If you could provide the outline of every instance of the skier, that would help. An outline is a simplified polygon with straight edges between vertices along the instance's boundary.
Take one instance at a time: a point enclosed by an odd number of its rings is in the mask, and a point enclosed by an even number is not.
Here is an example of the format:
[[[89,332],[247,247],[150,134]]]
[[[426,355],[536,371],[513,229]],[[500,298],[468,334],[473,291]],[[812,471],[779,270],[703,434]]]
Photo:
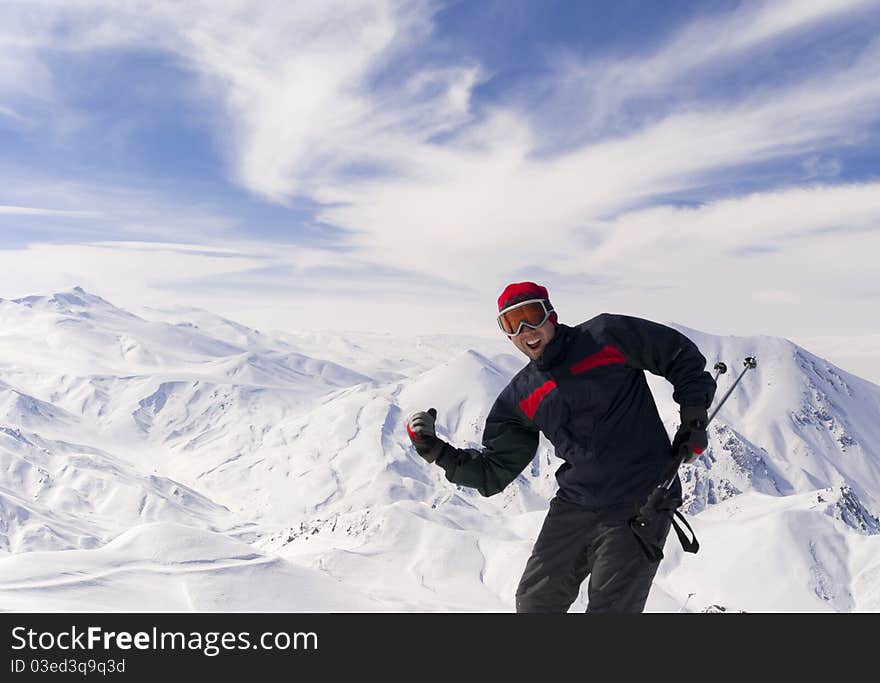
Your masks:
[[[577,597],[582,581],[589,575],[587,612],[641,612],[644,608],[671,523],[671,513],[658,515],[640,534],[640,541],[628,523],[660,479],[674,452],[685,446],[691,463],[707,448],[707,410],[717,388],[696,345],[677,330],[640,318],[604,313],[574,327],[559,323],[545,287],[530,281],[507,285],[498,300],[498,324],[516,347],[531,360],[500,393],[488,416],[480,449],[459,449],[437,437],[435,429],[436,409],[417,412],[407,422],[407,432],[420,457],[441,467],[450,483],[475,488],[486,497],[500,492],[521,473],[535,455],[542,432],[564,462],[556,472],[558,488],[519,583],[515,598],[517,612],[566,612]],[[681,424],[671,445],[644,375],[644,369],[666,378],[674,387],[673,399],[680,405]],[[677,477],[670,491],[673,509],[681,505],[681,485]],[[642,545],[647,542],[655,551],[649,554]]]

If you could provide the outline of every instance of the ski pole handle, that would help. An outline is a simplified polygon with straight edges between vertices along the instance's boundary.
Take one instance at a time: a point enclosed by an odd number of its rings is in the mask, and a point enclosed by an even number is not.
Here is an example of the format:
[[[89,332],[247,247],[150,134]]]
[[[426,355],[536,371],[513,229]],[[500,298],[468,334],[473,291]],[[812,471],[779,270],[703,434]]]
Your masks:
[[[660,504],[665,498],[667,494],[667,488],[662,485],[655,488],[650,495],[645,503],[640,509],[635,521],[640,526],[646,526],[658,509]]]
[[[742,371],[734,382],[708,417],[707,426],[727,400],[737,385],[748,370],[756,368],[757,362],[755,357],[746,357],[744,360],[744,367]]]
[[[727,365],[723,362],[719,361],[714,365],[713,369],[717,371],[713,379],[717,383],[718,378],[721,374],[725,374],[727,371]]]

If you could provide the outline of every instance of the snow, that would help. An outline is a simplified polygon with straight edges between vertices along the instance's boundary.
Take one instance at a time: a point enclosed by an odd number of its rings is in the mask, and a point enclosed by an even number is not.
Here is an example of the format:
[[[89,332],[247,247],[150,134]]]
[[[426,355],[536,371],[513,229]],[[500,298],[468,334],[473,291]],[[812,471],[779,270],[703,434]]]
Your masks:
[[[878,384],[880,384],[880,334],[866,334],[857,336],[825,336],[797,338],[793,339],[799,345],[810,349],[815,353],[828,359],[836,365],[852,373]]]
[[[3,560],[0,584],[0,602],[4,609],[38,611],[377,611],[389,608],[364,597],[318,572],[296,567],[276,557],[266,556],[247,544],[219,534],[168,523],[135,526],[96,550],[37,551],[14,555]]]
[[[510,611],[517,582],[555,489],[556,458],[543,438],[534,462],[502,493],[489,499],[446,482],[441,469],[426,465],[408,446],[404,420],[414,410],[437,407],[439,433],[461,446],[478,446],[488,408],[525,360],[506,339],[446,335],[408,338],[363,333],[261,332],[195,308],[154,308],[131,313],[79,288],[53,295],[0,301],[0,610],[291,610]],[[731,370],[719,380],[719,397],[740,372],[745,355],[759,358],[709,429],[710,447],[704,458],[682,470],[687,512],[703,546],[698,556],[685,555],[672,537],[648,603],[648,611],[877,611],[880,607],[880,386],[847,372],[788,340],[769,337],[720,337],[683,328],[710,361],[724,360]],[[673,432],[678,414],[665,379],[648,376],[664,422]],[[572,609],[583,610],[585,589]]]

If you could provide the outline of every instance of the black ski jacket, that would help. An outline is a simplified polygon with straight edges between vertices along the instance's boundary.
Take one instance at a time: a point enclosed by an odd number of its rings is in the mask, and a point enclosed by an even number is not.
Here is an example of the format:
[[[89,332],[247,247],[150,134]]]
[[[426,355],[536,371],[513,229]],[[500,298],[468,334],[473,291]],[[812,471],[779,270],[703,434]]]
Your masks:
[[[554,446],[557,455],[565,461],[555,473],[560,488],[556,496],[587,510],[595,511],[643,502],[670,462],[671,444],[645,378],[644,369],[666,378],[674,387],[673,399],[681,406],[709,407],[717,386],[705,368],[706,361],[693,342],[675,329],[639,318],[613,314],[603,314],[574,327],[560,324],[541,358],[526,365],[500,393],[487,418],[481,449],[460,449],[446,443],[436,461],[450,482],[477,489],[486,497],[500,492],[521,473],[535,455],[541,431]],[[677,480],[674,491],[681,491]]]

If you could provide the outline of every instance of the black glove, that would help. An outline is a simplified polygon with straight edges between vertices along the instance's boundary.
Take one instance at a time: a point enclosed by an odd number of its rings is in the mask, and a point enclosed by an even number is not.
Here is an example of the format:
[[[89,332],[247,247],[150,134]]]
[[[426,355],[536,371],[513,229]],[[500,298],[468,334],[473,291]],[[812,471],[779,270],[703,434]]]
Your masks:
[[[420,411],[411,415],[407,423],[407,433],[418,454],[429,463],[433,463],[442,451],[444,442],[437,437],[435,430],[436,409],[432,408],[427,411]]]
[[[680,412],[681,424],[673,440],[673,457],[682,457],[684,463],[691,464],[705,451],[708,445],[708,439],[706,430],[708,422],[708,414],[705,408],[693,406],[683,406]]]

